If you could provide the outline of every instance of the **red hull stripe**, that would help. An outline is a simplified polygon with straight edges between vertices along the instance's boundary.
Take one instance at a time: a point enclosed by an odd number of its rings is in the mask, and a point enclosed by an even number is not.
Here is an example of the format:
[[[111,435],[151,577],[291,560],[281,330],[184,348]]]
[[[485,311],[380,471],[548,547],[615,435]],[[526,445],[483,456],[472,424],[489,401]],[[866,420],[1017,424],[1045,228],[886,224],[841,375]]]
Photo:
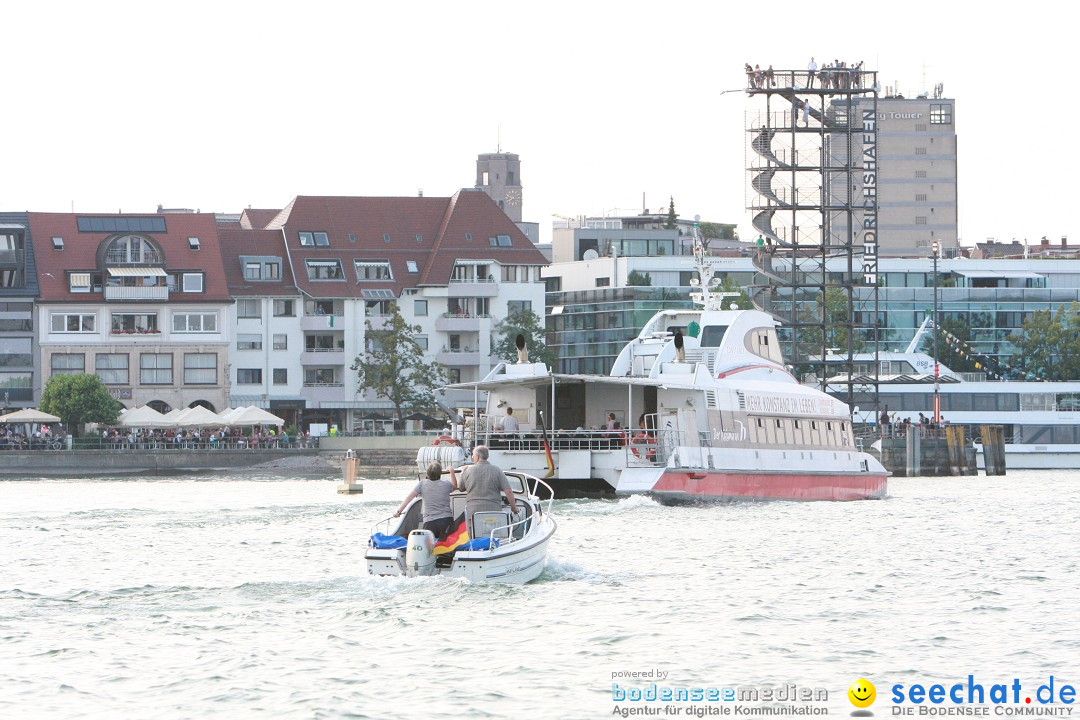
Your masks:
[[[653,492],[712,498],[746,498],[812,500],[843,500],[876,499],[885,496],[888,476],[869,474],[833,475],[827,474],[774,474],[703,472],[665,472],[653,488]]]
[[[736,368],[732,370],[722,372],[717,375],[717,379],[721,379],[746,371],[763,368],[766,368],[785,373],[794,379],[793,375],[785,369],[772,365],[759,364]]]

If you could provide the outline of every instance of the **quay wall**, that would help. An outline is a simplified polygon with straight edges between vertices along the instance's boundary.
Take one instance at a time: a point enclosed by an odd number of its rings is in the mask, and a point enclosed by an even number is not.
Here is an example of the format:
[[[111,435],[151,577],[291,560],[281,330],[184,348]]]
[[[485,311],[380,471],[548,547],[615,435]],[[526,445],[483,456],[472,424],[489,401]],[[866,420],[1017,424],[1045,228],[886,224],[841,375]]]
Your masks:
[[[163,473],[188,470],[225,470],[266,465],[292,458],[309,458],[313,469],[325,467],[319,460],[320,451],[315,449],[287,450],[261,449],[256,451],[217,449],[213,450],[154,450],[132,451],[96,450],[5,452],[0,456],[0,476],[90,476],[147,473]]]

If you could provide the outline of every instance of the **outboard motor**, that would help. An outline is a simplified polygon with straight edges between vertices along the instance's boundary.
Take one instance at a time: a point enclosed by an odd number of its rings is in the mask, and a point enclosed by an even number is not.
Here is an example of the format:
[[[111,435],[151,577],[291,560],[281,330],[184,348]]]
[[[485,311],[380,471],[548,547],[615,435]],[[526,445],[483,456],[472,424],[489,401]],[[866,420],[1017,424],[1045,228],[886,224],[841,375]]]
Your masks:
[[[432,554],[435,543],[434,534],[428,530],[417,529],[410,532],[407,541],[407,547],[405,556],[406,566],[406,576],[412,577],[432,575],[435,570],[436,557]]]

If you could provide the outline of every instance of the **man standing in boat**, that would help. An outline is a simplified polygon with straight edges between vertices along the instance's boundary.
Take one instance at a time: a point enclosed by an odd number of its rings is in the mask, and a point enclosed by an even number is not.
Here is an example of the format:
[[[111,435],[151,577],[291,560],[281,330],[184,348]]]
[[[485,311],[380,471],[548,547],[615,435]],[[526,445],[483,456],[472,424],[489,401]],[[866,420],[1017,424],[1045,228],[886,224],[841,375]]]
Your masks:
[[[474,537],[472,523],[473,517],[476,512],[498,511],[502,510],[501,492],[505,497],[513,514],[517,512],[516,499],[505,475],[500,468],[488,462],[489,448],[484,445],[478,445],[473,449],[472,456],[474,463],[463,470],[459,487],[466,492],[466,515],[470,537]]]

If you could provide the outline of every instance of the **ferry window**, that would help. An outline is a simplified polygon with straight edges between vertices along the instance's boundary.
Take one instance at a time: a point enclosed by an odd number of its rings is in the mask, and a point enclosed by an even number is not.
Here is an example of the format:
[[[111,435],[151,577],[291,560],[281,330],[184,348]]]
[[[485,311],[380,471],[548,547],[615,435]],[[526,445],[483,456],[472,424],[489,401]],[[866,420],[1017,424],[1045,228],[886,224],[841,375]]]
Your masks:
[[[797,420],[794,421],[794,426],[796,429],[800,429],[801,427],[801,421]]]
[[[999,411],[1019,411],[1019,396],[1014,394],[999,394],[997,402]]]
[[[718,347],[721,343],[728,326],[706,326],[702,331],[700,345],[703,347]]]
[[[816,430],[817,428],[817,423],[812,421],[811,425],[811,429]]]
[[[778,419],[774,422],[776,422],[776,426],[777,428],[781,428],[782,426],[782,420]]]
[[[992,411],[996,410],[995,403],[996,396],[993,394],[987,394],[985,395],[975,395],[973,399],[974,407],[972,408],[976,411]]]
[[[757,420],[756,418],[757,427],[764,427],[763,419],[759,418]]]
[[[827,424],[827,429],[831,432],[833,428],[832,429],[832,424],[833,423],[829,422]]]

